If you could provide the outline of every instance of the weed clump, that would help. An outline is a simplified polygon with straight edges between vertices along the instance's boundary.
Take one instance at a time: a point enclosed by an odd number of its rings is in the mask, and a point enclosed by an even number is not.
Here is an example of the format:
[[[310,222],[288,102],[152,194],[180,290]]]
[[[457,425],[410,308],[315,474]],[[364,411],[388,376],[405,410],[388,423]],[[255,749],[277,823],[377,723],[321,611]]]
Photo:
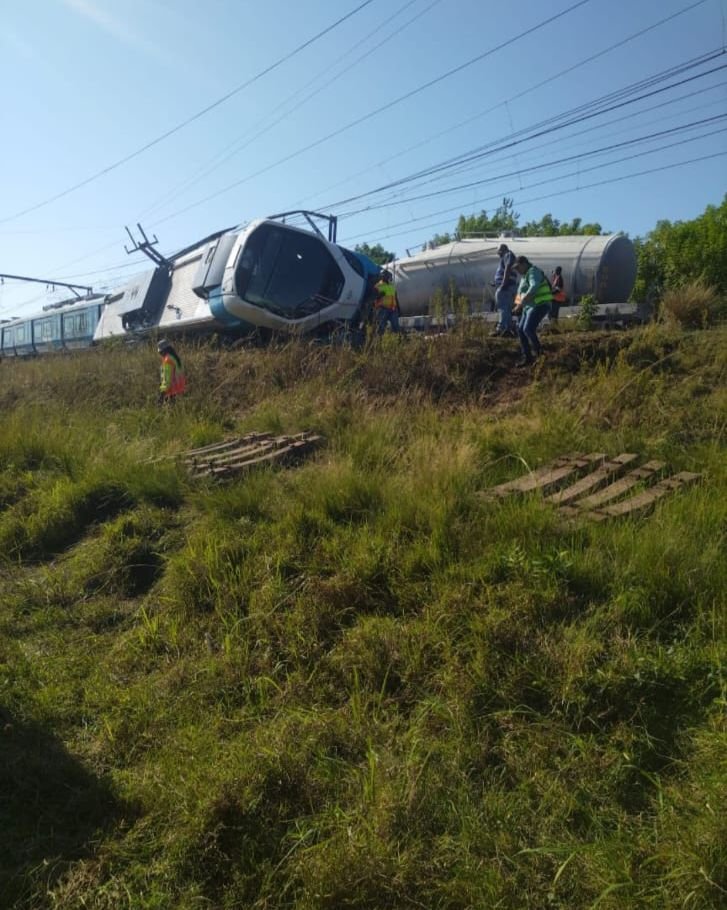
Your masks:
[[[719,300],[718,291],[699,278],[676,288],[669,288],[662,294],[660,313],[662,320],[668,325],[685,329],[694,329],[705,328],[713,324],[721,317],[725,315],[725,303]]]

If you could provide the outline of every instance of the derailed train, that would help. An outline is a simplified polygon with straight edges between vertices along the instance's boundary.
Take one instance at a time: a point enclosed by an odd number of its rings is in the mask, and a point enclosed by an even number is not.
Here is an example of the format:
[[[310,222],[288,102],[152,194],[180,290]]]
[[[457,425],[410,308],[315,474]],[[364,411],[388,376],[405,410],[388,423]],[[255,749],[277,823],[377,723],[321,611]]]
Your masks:
[[[214,332],[242,335],[257,330],[307,335],[361,326],[371,305],[373,286],[381,270],[367,257],[335,243],[336,218],[304,212],[311,230],[289,225],[281,215],[257,220],[242,228],[218,232],[166,259],[158,256],[156,265],[111,292],[53,306],[38,315],[1,323],[1,356],[22,356],[87,347],[110,338],[160,333],[204,334]],[[560,264],[571,300],[590,293],[602,304],[627,301],[636,277],[636,259],[633,246],[625,235],[464,239],[390,264],[404,317],[426,314],[456,286],[457,295],[467,297],[473,312],[489,309],[493,295],[492,282],[497,263],[496,249],[504,239],[516,254],[523,254],[547,271]],[[320,217],[328,220],[328,237],[317,228]]]

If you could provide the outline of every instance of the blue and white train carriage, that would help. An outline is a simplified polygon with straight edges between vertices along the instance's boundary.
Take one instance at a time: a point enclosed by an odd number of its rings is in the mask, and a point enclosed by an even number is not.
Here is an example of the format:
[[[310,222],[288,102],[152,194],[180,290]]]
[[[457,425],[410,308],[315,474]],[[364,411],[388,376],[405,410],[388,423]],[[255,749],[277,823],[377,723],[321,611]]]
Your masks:
[[[104,305],[105,295],[94,295],[77,301],[65,301],[49,308],[40,315],[8,321],[0,324],[0,354],[4,357],[18,357],[87,347],[92,344]]]

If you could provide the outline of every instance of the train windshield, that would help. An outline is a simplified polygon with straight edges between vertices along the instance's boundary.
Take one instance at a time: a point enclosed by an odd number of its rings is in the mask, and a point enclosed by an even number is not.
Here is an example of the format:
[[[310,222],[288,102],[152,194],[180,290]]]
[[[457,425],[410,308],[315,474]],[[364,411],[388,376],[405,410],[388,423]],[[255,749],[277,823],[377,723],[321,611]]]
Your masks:
[[[338,301],[345,283],[343,274],[323,242],[316,237],[275,224],[263,224],[248,237],[241,251],[236,270],[236,287],[238,295],[247,302],[289,319],[302,318]]]

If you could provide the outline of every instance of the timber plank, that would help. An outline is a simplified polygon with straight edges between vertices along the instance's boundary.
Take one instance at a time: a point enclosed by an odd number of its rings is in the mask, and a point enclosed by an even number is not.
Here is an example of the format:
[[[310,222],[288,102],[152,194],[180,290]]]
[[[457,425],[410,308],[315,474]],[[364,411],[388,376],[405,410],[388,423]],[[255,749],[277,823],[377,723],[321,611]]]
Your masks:
[[[244,454],[249,454],[269,450],[271,446],[270,442],[260,442],[238,448],[229,449],[219,453],[207,455],[199,455],[185,460],[185,464],[192,466],[203,464],[207,464],[222,463],[226,460],[233,460]]]
[[[257,441],[271,438],[271,433],[258,433],[254,432],[244,436],[188,451],[182,454],[186,458],[191,458],[198,455],[202,455],[231,448],[239,445],[243,445],[253,443]]]
[[[558,505],[565,505],[582,496],[598,489],[616,477],[639,457],[633,453],[623,453],[610,460],[605,461],[594,470],[587,474],[575,483],[546,497],[546,501]]]
[[[594,520],[600,521],[612,518],[641,514],[649,509],[658,501],[670,493],[694,484],[700,480],[702,475],[698,473],[688,472],[680,472],[672,476],[665,478],[651,488],[645,490],[630,498],[608,505],[596,510],[587,516]]]
[[[631,471],[624,477],[618,480],[596,493],[576,501],[575,506],[581,510],[591,510],[600,508],[603,504],[607,503],[623,495],[640,483],[651,480],[667,466],[661,461],[653,460]]]

